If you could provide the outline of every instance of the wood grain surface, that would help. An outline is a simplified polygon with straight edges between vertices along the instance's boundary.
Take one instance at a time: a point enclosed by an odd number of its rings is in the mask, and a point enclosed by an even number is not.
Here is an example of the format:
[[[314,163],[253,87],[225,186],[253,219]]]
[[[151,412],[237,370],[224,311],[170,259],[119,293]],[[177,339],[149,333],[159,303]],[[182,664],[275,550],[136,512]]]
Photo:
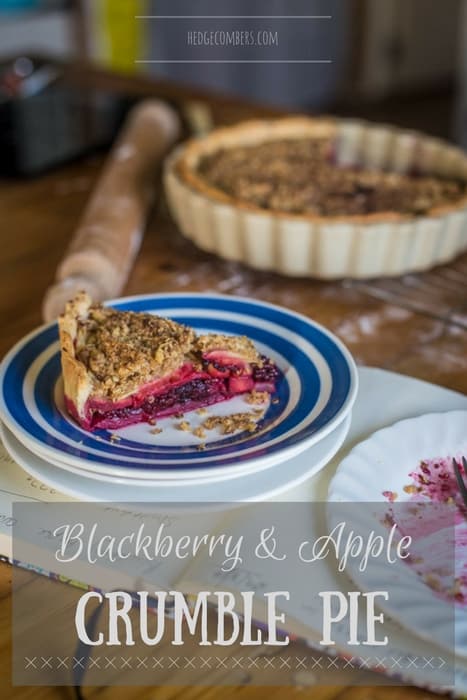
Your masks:
[[[328,327],[344,341],[360,364],[385,368],[430,381],[467,394],[467,255],[450,265],[422,275],[408,275],[398,280],[358,283],[344,282],[327,283],[286,278],[250,270],[236,264],[220,261],[196,249],[180,235],[168,214],[163,198],[160,194],[147,229],[142,249],[125,290],[127,294],[172,291],[210,291],[247,296],[280,304],[305,314]],[[78,222],[102,166],[102,157],[92,157],[31,181],[1,181],[0,186],[1,237],[0,260],[0,357],[25,334],[41,323],[40,312],[43,293],[53,280],[56,267]],[[166,688],[85,688],[84,697],[102,700],[113,699],[158,700],[223,697],[244,700],[265,697],[276,700],[291,696],[331,700],[394,700],[398,698],[429,698],[429,693],[409,688],[377,687],[377,676],[353,673],[337,678],[331,672],[295,674],[287,688],[241,687],[242,678],[231,676],[228,688],[216,688],[216,676],[208,673],[205,687],[180,688],[176,686],[177,679],[174,675]],[[129,80],[78,67],[65,68],[68,78],[84,84],[100,85],[140,95],[149,94],[168,99],[179,108],[194,99],[207,101],[215,123],[230,123],[239,119],[272,112],[228,98],[214,98],[166,83],[152,83],[143,79]],[[72,698],[71,688],[12,688],[10,672],[11,652],[10,626],[12,569],[3,563],[0,568],[0,697],[18,700]],[[22,572],[24,585],[37,586],[51,600],[56,583]],[[79,592],[69,587],[67,594],[71,606]]]

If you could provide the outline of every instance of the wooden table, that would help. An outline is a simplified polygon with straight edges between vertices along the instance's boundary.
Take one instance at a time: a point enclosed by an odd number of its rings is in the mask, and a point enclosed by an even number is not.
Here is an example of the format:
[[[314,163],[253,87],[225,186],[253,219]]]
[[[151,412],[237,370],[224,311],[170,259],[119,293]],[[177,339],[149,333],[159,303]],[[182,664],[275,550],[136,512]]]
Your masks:
[[[311,280],[296,280],[250,270],[236,264],[221,261],[197,250],[178,233],[161,199],[148,225],[143,247],[125,290],[126,294],[172,291],[210,291],[249,296],[283,305],[307,315],[331,329],[345,342],[360,364],[381,367],[431,381],[467,394],[467,255],[452,264],[421,275],[408,275],[402,279],[361,283],[344,282],[324,283]],[[0,268],[0,357],[15,342],[41,322],[40,313],[41,301],[101,169],[103,158],[93,157],[34,180],[2,182],[0,191],[1,237]],[[86,689],[86,698],[205,698],[218,696],[256,699],[267,693],[271,700],[288,695],[328,699],[364,700],[376,698],[425,697],[429,694],[414,689],[335,686],[265,690],[253,687],[211,688],[178,688],[174,686],[160,690],[139,688]],[[65,70],[70,79],[142,95],[158,95],[182,106],[189,99],[205,99],[210,106],[215,123],[230,123],[242,118],[272,113],[236,100],[209,96],[165,83],[154,83],[141,79],[129,80],[74,66]],[[10,658],[9,620],[11,569],[6,565],[0,565],[0,697],[20,699],[72,697],[70,689],[12,688],[9,674]],[[59,585],[24,573],[28,585],[55,586]],[[300,685],[325,680],[322,676],[295,681]],[[375,677],[367,673],[367,682],[370,687]],[[70,588],[70,603],[78,594]],[[207,675],[206,684],[215,682]],[[354,682],[350,675],[345,683]]]

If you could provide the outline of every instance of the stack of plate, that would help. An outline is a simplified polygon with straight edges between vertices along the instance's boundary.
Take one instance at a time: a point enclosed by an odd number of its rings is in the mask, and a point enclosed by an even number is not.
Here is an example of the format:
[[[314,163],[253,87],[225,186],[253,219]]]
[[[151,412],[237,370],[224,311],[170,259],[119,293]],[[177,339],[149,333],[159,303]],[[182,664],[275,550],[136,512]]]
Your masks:
[[[193,294],[164,294],[117,300],[111,304],[117,309],[155,313],[192,326],[199,332],[248,335],[261,352],[272,358],[283,372],[276,395],[254,434],[237,433],[226,437],[213,430],[202,440],[178,429],[175,418],[158,421],[159,434],[146,424],[128,427],[111,433],[103,430],[90,433],[80,428],[66,412],[64,405],[57,326],[53,324],[38,329],[14,347],[0,366],[0,417],[3,423],[3,442],[13,458],[28,472],[63,493],[88,501],[145,502],[234,502],[264,499],[294,486],[323,468],[342,445],[349,427],[351,411],[357,392],[357,371],[349,352],[333,335],[308,319],[284,309],[252,300],[215,295]],[[209,408],[209,415],[227,415],[254,409],[240,397]],[[184,416],[193,428],[205,419],[195,412]]]

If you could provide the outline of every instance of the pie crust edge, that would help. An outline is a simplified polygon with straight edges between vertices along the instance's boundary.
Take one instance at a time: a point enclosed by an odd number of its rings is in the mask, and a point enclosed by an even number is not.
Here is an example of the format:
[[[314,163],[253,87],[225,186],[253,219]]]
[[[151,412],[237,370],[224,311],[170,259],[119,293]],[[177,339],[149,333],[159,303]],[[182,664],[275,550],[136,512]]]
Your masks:
[[[79,416],[84,417],[86,403],[93,390],[93,384],[87,369],[81,361],[76,358],[75,343],[77,337],[78,319],[86,317],[92,304],[90,296],[85,292],[80,292],[66,305],[65,312],[58,318],[59,333],[61,348],[61,361],[65,395],[74,405]]]

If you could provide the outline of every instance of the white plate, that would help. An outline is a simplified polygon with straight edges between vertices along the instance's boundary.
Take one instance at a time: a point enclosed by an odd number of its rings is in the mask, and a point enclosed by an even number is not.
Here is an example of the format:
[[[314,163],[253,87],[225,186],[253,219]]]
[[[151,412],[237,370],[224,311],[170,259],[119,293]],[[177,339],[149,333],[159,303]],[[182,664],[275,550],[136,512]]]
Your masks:
[[[157,470],[131,468],[118,466],[106,467],[100,464],[85,460],[79,462],[67,461],[67,455],[58,458],[55,452],[49,452],[31,440],[23,433],[17,436],[28,449],[53,465],[90,478],[94,474],[96,479],[104,480],[114,483],[134,483],[154,485],[156,481],[161,484],[183,482],[184,485],[223,481],[235,477],[269,468],[273,462],[264,459],[253,464],[249,462],[225,469],[191,470],[177,470],[161,472]],[[143,445],[145,441],[153,442],[162,440],[164,445],[179,444],[181,448],[192,445],[194,439],[191,433],[181,431],[176,427],[181,420],[172,417],[158,420],[156,425],[164,431],[158,436],[151,435],[151,425],[139,424],[114,432],[123,434],[127,440],[136,437]],[[209,408],[209,416],[221,416],[250,411],[253,407],[245,403],[243,397],[237,397]],[[188,421],[192,429],[199,427],[206,418],[194,411],[184,414],[184,420]],[[198,443],[210,441],[222,442],[222,437],[215,431],[204,440],[198,440]],[[56,387],[56,404],[65,411],[60,387]]]
[[[111,303],[117,309],[155,313],[194,327],[199,332],[248,335],[261,353],[271,357],[282,372],[273,401],[255,434],[238,433],[223,439],[213,431],[206,441],[206,450],[197,450],[199,440],[176,429],[172,435],[151,436],[146,425],[138,425],[114,431],[121,440],[112,441],[111,432],[103,430],[90,433],[80,428],[64,410],[57,325],[53,324],[40,328],[17,344],[0,365],[0,417],[17,438],[35,453],[47,455],[78,468],[96,469],[122,477],[122,470],[145,479],[190,478],[265,468],[288,460],[330,434],[350,412],[357,394],[358,378],[355,365],[350,354],[340,341],[328,331],[309,319],[286,309],[249,299],[211,294],[160,294],[117,300]],[[211,412],[216,413],[222,410],[219,404]]]
[[[467,411],[451,411],[446,413],[430,414],[399,422],[392,426],[376,432],[368,439],[356,446],[340,465],[329,487],[329,501],[379,503],[388,503],[386,491],[397,494],[396,503],[411,500],[403,488],[413,482],[409,473],[416,470],[422,460],[451,457],[467,453]],[[382,578],[391,575],[391,590],[396,593],[380,606],[403,625],[424,639],[432,640],[436,629],[436,642],[442,648],[452,650],[454,642],[457,655],[467,656],[467,610],[456,605],[455,616],[455,629],[453,629],[453,606],[436,595],[411,568],[404,564],[390,568],[387,564],[379,569],[374,568],[364,574],[355,566],[349,566],[349,572],[359,587],[365,589],[381,590]],[[378,518],[370,506],[361,510],[361,516],[356,524],[365,535],[372,528],[382,528]],[[331,507],[329,511],[329,527],[337,524],[338,513]]]
[[[111,476],[105,473],[78,468],[43,455],[37,455],[50,464],[73,474],[105,483],[126,486],[168,488],[181,486],[185,487],[202,486],[219,484],[219,488],[229,487],[232,480],[240,479],[250,475],[259,473],[263,469],[258,469],[253,472],[249,469],[242,472],[235,472],[190,479],[178,480],[170,480],[131,478],[131,474],[122,476]],[[298,468],[298,465],[307,463],[313,469],[312,476],[315,472],[316,466],[314,462],[316,454],[319,460],[322,451],[317,449],[321,443],[311,447],[294,458],[281,464],[269,468],[268,473],[272,470],[288,469],[291,464]],[[332,450],[332,440],[336,443],[333,457],[342,445],[342,434],[348,432],[352,416],[348,416],[324,441],[323,447],[325,451]]]
[[[259,472],[228,480],[227,485],[213,483],[186,486],[182,483],[165,484],[153,483],[150,487],[137,484],[129,485],[121,485],[88,478],[82,474],[78,475],[52,465],[26,448],[6,427],[2,425],[2,432],[4,445],[15,461],[29,473],[51,487],[65,494],[84,501],[125,503],[132,502],[144,503],[153,502],[167,503],[238,502],[258,501],[270,498],[301,483],[323,469],[336,453],[343,443],[350,427],[350,415],[332,434],[293,459],[271,468],[266,472]]]

